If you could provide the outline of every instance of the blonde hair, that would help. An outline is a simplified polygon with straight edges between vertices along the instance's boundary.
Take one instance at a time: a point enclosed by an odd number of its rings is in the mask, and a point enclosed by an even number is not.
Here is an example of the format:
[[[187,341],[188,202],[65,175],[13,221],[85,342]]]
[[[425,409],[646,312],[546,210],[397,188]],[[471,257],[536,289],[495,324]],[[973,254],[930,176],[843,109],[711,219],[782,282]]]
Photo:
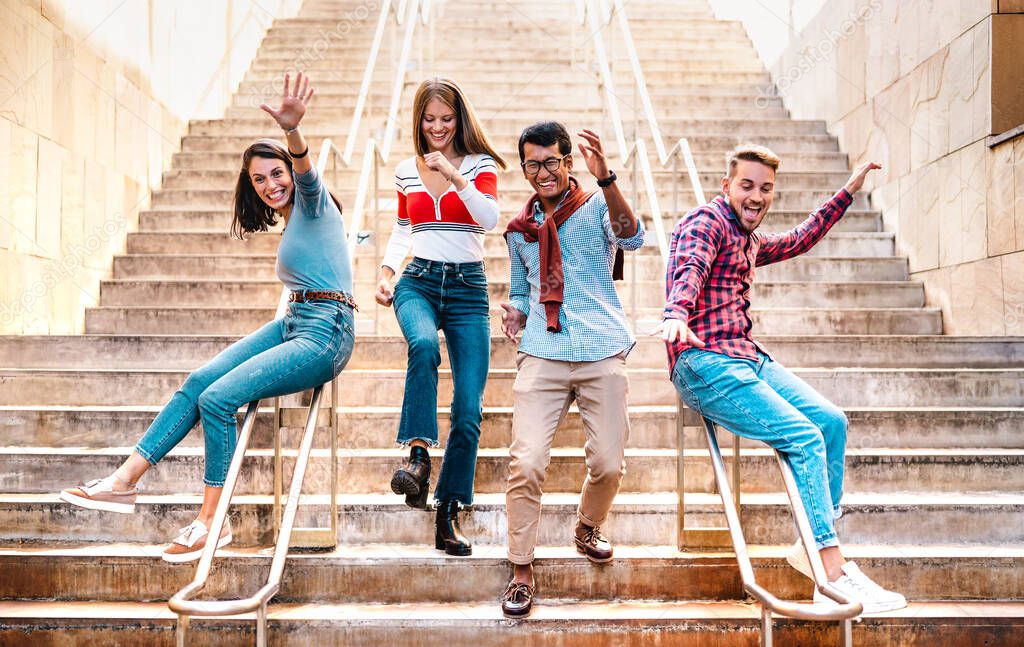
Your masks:
[[[438,98],[456,113],[457,126],[453,142],[454,151],[459,155],[484,153],[492,157],[503,170],[507,168],[507,163],[491,146],[478,121],[471,105],[458,85],[449,78],[433,77],[423,81],[417,90],[414,98],[413,119],[414,147],[417,155],[422,157],[430,151],[421,126],[426,107],[431,99]]]
[[[766,147],[749,143],[745,143],[736,147],[726,155],[727,165],[726,173],[730,180],[733,176],[737,165],[739,161],[750,161],[760,163],[771,168],[773,171],[777,172],[781,162],[780,158],[772,151]]]

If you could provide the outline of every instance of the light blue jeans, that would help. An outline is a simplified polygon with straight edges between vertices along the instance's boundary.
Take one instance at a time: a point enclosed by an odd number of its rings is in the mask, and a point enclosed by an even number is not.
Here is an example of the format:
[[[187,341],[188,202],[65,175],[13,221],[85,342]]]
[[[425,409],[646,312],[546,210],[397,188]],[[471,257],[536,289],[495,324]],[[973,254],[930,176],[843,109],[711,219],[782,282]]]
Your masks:
[[[672,380],[684,403],[715,423],[738,435],[764,442],[781,452],[791,467],[819,549],[839,545],[834,522],[840,515],[848,421],[841,410],[780,364],[760,352],[757,361],[735,358],[719,353],[691,348],[681,354],[672,370]]]
[[[204,482],[207,486],[222,487],[236,446],[236,413],[241,406],[255,400],[299,392],[323,384],[339,374],[349,360],[354,345],[354,315],[350,306],[334,301],[322,300],[302,303],[290,303],[285,317],[271,322],[228,347],[205,365],[192,373],[164,407],[134,449],[154,466],[202,419],[205,445],[205,465]]]

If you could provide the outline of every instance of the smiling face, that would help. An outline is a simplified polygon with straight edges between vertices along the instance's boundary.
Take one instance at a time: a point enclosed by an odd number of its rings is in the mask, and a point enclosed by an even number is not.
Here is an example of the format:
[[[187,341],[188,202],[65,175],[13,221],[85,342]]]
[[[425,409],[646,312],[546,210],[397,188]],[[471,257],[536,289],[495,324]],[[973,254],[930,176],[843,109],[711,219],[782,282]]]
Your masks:
[[[292,176],[285,162],[279,159],[262,157],[253,157],[249,165],[248,172],[254,189],[263,202],[272,209],[279,211],[291,203],[294,188]]]
[[[723,178],[722,185],[723,192],[737,217],[740,228],[749,233],[754,231],[761,223],[771,204],[774,196],[775,170],[769,166],[756,161],[739,160],[731,174]]]
[[[430,151],[446,151],[453,143],[457,129],[457,116],[455,110],[437,97],[433,97],[426,104],[421,123],[421,127],[424,138]]]
[[[569,178],[572,166],[572,159],[571,155],[565,157],[554,171],[549,171],[543,162],[563,157],[557,143],[547,146],[542,146],[528,142],[523,145],[523,162],[540,162],[540,168],[537,174],[531,175],[524,170],[524,175],[541,200],[546,203],[557,202],[569,187]]]

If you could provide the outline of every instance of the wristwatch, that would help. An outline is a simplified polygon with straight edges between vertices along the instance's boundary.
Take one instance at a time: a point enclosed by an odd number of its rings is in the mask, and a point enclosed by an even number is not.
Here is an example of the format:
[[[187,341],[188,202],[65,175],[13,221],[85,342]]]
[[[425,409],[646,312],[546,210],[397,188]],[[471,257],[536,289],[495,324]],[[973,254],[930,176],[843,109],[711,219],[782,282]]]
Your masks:
[[[597,180],[597,185],[602,188],[605,188],[609,186],[617,180],[617,177],[614,171],[610,171],[610,176],[602,180]]]

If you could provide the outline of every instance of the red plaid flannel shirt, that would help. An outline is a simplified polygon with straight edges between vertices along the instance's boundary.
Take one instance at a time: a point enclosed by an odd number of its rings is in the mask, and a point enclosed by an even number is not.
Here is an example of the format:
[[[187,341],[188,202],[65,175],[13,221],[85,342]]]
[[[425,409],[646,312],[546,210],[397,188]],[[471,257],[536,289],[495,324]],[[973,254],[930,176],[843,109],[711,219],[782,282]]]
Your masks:
[[[813,247],[845,213],[854,198],[843,188],[797,227],[782,233],[763,234],[755,231],[749,234],[738,226],[735,214],[723,196],[719,195],[710,202],[690,212],[676,225],[671,239],[666,281],[666,305],[662,317],[686,321],[692,332],[706,344],[705,349],[734,357],[756,360],[758,350],[766,352],[751,336],[750,302],[749,295],[755,268],[798,256]],[[683,341],[667,343],[670,372],[681,353],[690,346]]]

